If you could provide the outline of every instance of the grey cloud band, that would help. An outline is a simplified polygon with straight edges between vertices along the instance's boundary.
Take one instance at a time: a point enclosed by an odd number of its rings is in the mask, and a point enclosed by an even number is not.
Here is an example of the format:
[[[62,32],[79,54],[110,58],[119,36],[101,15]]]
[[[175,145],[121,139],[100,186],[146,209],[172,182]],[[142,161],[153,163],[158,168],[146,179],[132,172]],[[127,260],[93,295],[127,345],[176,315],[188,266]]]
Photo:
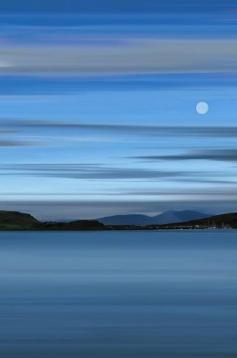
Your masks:
[[[123,74],[176,73],[222,72],[231,72],[237,70],[237,39],[197,39],[193,40],[185,39],[157,39],[147,38],[135,39],[131,38],[126,44],[120,43],[108,45],[81,45],[69,46],[63,45],[47,46],[43,45],[37,46],[9,46],[1,45],[0,50],[0,74],[12,73],[19,74],[36,74],[40,73],[57,74],[68,74],[73,73],[90,75],[101,74]]]

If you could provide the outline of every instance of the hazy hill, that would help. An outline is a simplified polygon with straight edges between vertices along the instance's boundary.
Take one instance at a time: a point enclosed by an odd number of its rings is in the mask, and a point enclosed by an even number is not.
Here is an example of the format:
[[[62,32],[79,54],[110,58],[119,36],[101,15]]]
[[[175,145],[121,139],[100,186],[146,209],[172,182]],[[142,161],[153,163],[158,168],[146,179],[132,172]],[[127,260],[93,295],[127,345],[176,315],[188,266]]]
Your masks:
[[[183,211],[166,211],[158,215],[152,217],[150,216],[137,214],[119,215],[110,216],[97,219],[97,220],[105,225],[136,225],[140,226],[151,225],[155,224],[159,225],[171,223],[176,223],[186,221],[199,219],[207,217],[209,215],[202,213],[198,212],[189,210],[185,210]]]

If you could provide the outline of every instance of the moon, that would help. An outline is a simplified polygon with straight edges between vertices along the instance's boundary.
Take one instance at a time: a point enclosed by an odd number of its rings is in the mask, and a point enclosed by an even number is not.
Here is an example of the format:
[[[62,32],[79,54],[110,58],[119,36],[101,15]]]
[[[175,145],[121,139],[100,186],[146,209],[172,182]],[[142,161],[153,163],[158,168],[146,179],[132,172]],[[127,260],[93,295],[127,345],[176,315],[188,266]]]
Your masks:
[[[196,110],[198,114],[203,115],[207,114],[209,110],[209,106],[207,102],[201,101],[202,102],[198,102],[196,106]]]

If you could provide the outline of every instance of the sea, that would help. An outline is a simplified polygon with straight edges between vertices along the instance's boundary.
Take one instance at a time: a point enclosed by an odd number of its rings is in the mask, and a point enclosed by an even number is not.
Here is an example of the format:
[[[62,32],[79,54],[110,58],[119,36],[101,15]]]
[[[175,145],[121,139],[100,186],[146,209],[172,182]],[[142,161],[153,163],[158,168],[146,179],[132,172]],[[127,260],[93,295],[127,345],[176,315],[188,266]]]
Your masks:
[[[237,357],[237,231],[228,230],[184,231],[129,231],[73,232],[0,232],[0,357],[7,358],[133,358],[220,357]]]

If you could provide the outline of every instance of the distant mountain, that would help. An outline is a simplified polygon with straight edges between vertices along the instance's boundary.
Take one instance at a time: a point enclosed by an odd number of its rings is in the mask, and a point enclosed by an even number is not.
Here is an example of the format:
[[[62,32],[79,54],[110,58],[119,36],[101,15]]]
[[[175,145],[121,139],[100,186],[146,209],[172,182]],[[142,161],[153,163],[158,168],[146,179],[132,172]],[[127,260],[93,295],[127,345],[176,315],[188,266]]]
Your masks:
[[[155,220],[158,220],[158,224],[174,223],[178,222],[194,220],[201,219],[210,216],[210,214],[203,213],[195,211],[189,210],[184,210],[182,211],[167,211],[155,217]]]
[[[166,211],[158,215],[152,217],[150,216],[137,214],[119,215],[110,216],[96,219],[105,225],[136,225],[140,226],[153,225],[157,224],[158,225],[166,224],[171,223],[176,223],[180,222],[193,220],[200,219],[207,217],[209,215],[202,213],[198,212],[189,210],[182,211]]]
[[[227,213],[225,214],[217,215],[197,220],[186,221],[177,223],[173,223],[165,225],[164,224],[164,228],[185,228],[208,227],[225,228],[223,227],[230,228],[237,228],[237,213]]]

